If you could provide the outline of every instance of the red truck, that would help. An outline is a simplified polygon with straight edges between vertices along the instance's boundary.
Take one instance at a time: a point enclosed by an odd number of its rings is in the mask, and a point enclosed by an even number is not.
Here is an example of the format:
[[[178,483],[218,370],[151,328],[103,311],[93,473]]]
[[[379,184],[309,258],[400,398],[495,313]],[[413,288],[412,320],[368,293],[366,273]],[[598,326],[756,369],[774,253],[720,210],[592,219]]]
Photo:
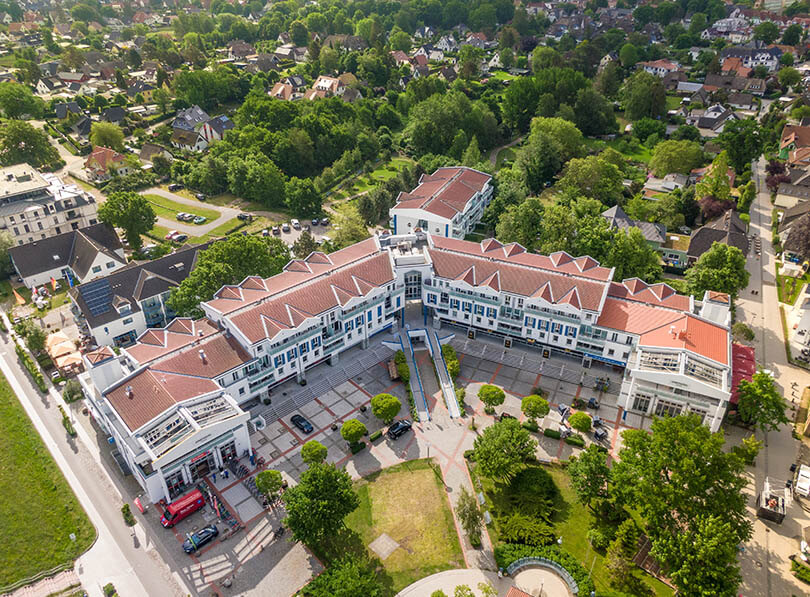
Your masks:
[[[204,497],[198,489],[195,489],[180,497],[166,506],[160,523],[166,528],[170,528],[204,506],[206,502]]]

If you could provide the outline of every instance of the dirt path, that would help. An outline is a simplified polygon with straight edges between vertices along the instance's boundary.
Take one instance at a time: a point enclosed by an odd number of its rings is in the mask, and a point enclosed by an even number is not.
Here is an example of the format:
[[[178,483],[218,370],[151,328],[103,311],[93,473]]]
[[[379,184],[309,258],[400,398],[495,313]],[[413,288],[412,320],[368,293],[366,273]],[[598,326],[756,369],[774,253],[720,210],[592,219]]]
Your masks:
[[[520,136],[507,144],[494,148],[490,153],[489,160],[492,165],[496,165],[497,161],[497,157],[500,151],[504,149],[512,147],[521,142],[524,136]]]

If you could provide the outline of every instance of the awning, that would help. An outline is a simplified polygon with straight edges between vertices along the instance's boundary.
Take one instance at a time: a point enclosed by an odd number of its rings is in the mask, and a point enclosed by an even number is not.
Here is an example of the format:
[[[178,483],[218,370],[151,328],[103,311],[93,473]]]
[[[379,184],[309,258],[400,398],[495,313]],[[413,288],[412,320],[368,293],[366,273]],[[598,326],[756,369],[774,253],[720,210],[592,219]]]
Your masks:
[[[755,352],[753,348],[732,342],[732,391],[730,399],[730,404],[737,404],[738,398],[738,386],[741,380],[751,381],[753,375],[757,370],[755,359]]]

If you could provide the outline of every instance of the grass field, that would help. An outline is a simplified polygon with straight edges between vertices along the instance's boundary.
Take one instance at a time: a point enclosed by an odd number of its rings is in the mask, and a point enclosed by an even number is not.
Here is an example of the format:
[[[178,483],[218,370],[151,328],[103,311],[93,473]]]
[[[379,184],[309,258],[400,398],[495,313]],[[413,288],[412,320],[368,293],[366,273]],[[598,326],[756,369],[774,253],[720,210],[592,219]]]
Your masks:
[[[89,547],[95,539],[96,531],[33,426],[5,378],[0,374],[0,513],[0,586],[5,586],[61,564],[71,562]],[[70,539],[71,532],[77,536],[75,542]]]
[[[356,486],[360,499],[360,507],[346,518],[346,523],[349,529],[357,533],[365,547],[385,532],[401,545],[381,564],[391,581],[391,590],[395,593],[419,579],[442,570],[464,567],[464,560],[440,472],[427,460],[415,460],[376,473],[357,482]],[[370,550],[370,557],[377,557]]]
[[[397,157],[392,159],[388,162],[379,166],[371,173],[360,176],[353,180],[351,184],[346,183],[341,189],[336,191],[329,195],[328,199],[332,201],[344,199],[370,190],[378,184],[394,177],[407,165],[413,163],[410,159]]]
[[[196,236],[190,236],[187,240],[180,244],[198,244],[206,242],[215,238],[226,236],[227,232],[239,225],[240,221],[236,217],[223,222],[204,235]],[[152,238],[163,242],[170,229],[159,225],[155,225],[150,232]],[[152,239],[145,242],[154,242]]]
[[[169,219],[176,219],[177,214],[183,212],[205,217],[210,222],[219,218],[221,213],[217,210],[195,206],[191,206],[177,202],[162,196],[154,194],[144,194],[143,196],[151,203],[157,215]]]
[[[632,161],[648,164],[652,157],[652,151],[640,144],[629,143],[622,139],[618,139],[610,141],[604,141],[596,139],[591,139],[585,138],[585,146],[591,150],[601,151],[608,147],[611,147]]]
[[[511,148],[505,148],[499,151],[496,158],[496,169],[500,169],[503,165],[506,160],[513,162],[517,156],[515,149],[510,147]]]
[[[605,554],[597,552],[590,545],[587,536],[593,517],[591,510],[579,502],[565,470],[558,466],[545,466],[543,467],[550,474],[561,494],[554,504],[551,522],[555,535],[563,538],[562,547],[578,559],[583,566],[589,570],[593,567],[592,578],[598,590],[606,591],[610,588],[608,575],[605,566]],[[480,479],[491,511],[494,515],[514,510],[514,505],[510,502],[508,492],[489,478],[477,475],[473,466],[471,473]],[[655,595],[669,597],[674,593],[668,586],[638,569],[635,573],[642,579]],[[493,542],[497,542],[498,536],[496,525],[492,525],[489,532]]]
[[[673,110],[677,110],[681,106],[681,102],[682,98],[677,96],[672,96],[666,95],[666,111]]]

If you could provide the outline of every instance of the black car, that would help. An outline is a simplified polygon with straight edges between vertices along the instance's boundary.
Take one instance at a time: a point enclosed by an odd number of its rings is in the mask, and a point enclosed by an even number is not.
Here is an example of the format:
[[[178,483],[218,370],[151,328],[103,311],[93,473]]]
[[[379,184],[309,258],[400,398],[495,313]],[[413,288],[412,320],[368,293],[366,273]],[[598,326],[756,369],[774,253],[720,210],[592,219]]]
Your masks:
[[[246,213],[242,212],[242,213],[237,214],[237,219],[241,221],[247,221],[251,219],[251,214]]]
[[[319,224],[319,219],[317,218],[313,218],[311,221],[311,225],[314,226],[318,226]]]
[[[411,421],[407,420],[398,420],[393,423],[388,429],[386,434],[390,439],[394,440],[396,439],[411,429],[412,425]]]
[[[196,194],[196,198],[200,201],[206,201],[206,195],[201,193],[197,193],[199,194]]]
[[[309,434],[313,431],[313,427],[303,416],[296,414],[291,419],[292,424],[294,425],[305,434]]]
[[[191,554],[198,550],[218,536],[218,529],[215,524],[205,527],[194,533],[190,534],[183,544],[184,553]]]
[[[175,183],[168,185],[168,190],[170,191],[174,191],[181,190],[184,188],[182,184]]]

